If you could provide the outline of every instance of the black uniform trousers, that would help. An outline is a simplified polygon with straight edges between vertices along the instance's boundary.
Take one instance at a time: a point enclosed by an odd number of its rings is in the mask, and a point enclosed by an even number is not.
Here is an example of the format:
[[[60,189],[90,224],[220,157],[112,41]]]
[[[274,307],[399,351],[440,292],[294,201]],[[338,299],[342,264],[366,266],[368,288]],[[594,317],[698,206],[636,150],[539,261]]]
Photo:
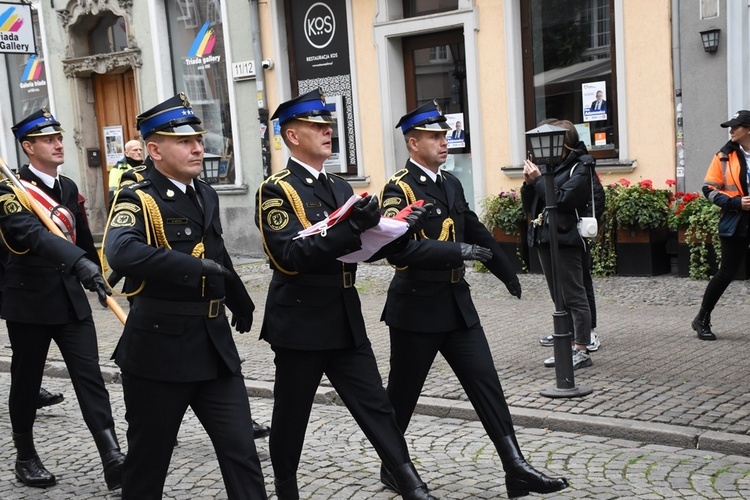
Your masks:
[[[390,327],[391,359],[387,392],[396,414],[396,419],[402,432],[406,431],[426,378],[436,356],[439,351],[452,368],[478,415],[490,439],[496,444],[503,437],[514,434],[513,423],[482,326],[478,324],[472,327],[445,332],[413,332]]]
[[[410,461],[407,445],[397,424],[381,378],[371,346],[367,343],[359,347],[333,350],[303,350],[289,349],[273,346],[276,369],[274,391],[274,404],[269,447],[275,477],[280,481],[295,477],[304,443],[305,433],[317,387],[325,374],[387,468],[392,470]]]
[[[13,352],[11,366],[11,386],[9,400],[9,410],[13,433],[26,433],[32,430],[36,414],[36,405],[50,343],[54,340],[62,355],[78,400],[84,420],[92,434],[105,429],[114,427],[109,397],[100,371],[97,338],[93,320],[91,316],[81,321],[73,321],[60,325],[42,325],[7,321],[8,334]]]
[[[228,374],[215,379],[193,382],[165,382],[123,373],[122,378],[128,426],[127,434],[129,447],[123,471],[122,500],[157,500],[161,499],[175,441],[186,410],[190,407],[205,429],[213,444],[230,500],[258,500],[267,498],[260,463],[247,457],[257,457],[253,436],[251,413],[243,376],[239,374]]]

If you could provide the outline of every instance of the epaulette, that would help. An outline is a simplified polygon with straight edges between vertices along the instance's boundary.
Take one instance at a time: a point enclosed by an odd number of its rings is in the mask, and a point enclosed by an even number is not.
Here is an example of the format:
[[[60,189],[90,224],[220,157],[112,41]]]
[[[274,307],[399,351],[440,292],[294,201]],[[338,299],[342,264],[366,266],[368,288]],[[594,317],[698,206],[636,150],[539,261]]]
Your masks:
[[[132,170],[135,172],[140,172],[147,169],[148,167],[144,164],[138,166],[132,167],[131,171]]]
[[[397,182],[401,180],[407,173],[408,175],[408,169],[404,168],[394,173],[390,178],[388,182]]]
[[[150,179],[145,179],[140,181],[123,187],[123,189],[137,190],[148,186],[152,183]]]
[[[283,179],[291,173],[288,169],[285,168],[278,172],[269,176],[266,180],[263,181],[263,185],[270,182],[275,183]]]
[[[326,172],[327,174],[338,178],[345,181],[346,179],[344,177],[337,173],[332,173]]]

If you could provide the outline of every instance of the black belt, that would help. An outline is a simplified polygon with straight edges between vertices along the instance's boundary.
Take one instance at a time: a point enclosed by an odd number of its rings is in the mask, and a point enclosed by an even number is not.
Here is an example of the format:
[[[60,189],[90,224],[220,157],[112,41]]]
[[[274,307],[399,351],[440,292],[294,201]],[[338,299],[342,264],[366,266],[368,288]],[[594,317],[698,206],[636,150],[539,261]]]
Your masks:
[[[442,282],[457,283],[461,281],[465,274],[465,267],[458,268],[447,270],[428,270],[410,269],[396,270],[396,276],[416,280]]]
[[[296,284],[306,286],[325,286],[349,288],[355,285],[356,272],[344,272],[340,274],[329,274],[323,275],[301,274],[291,275],[285,274],[277,270],[274,270],[272,279],[279,282],[291,284]]]
[[[224,298],[201,302],[186,302],[162,300],[145,297],[136,296],[133,301],[133,305],[146,311],[153,312],[176,315],[205,316],[209,318],[215,318],[219,316],[223,310],[225,300]]]

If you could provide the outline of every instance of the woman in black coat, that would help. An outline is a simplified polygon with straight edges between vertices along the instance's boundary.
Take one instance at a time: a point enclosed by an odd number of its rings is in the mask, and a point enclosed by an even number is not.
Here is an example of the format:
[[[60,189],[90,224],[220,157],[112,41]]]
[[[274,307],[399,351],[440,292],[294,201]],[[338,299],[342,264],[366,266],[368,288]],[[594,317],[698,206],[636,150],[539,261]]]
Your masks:
[[[574,334],[573,369],[591,366],[592,362],[587,346],[590,342],[591,332],[591,313],[583,280],[583,250],[587,243],[580,235],[577,228],[578,216],[584,216],[591,198],[593,163],[588,156],[573,124],[565,119],[550,124],[566,129],[564,141],[564,157],[562,163],[554,169],[554,188],[557,207],[557,237],[559,249],[558,256],[558,274],[565,310],[569,313]],[[521,194],[524,210],[531,215],[528,237],[529,246],[537,247],[541,265],[551,293],[553,293],[553,279],[551,269],[550,232],[548,213],[545,209],[546,203],[545,183],[539,168],[531,161],[526,159],[524,167],[524,183],[521,189]],[[554,366],[554,358],[545,361],[545,366]]]

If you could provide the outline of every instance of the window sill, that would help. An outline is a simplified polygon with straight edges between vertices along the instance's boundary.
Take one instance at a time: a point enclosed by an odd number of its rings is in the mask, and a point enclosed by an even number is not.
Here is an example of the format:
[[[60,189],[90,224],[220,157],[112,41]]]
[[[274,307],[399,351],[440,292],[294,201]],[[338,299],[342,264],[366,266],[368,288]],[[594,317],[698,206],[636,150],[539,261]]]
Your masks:
[[[364,188],[370,186],[370,177],[368,176],[349,175],[335,174],[342,177],[353,187],[360,188]]]
[[[248,193],[249,189],[246,184],[239,185],[217,185],[211,184],[210,186],[220,195],[244,195]]]
[[[637,160],[617,159],[599,159],[597,161],[596,172],[601,175],[614,174],[625,174],[633,172],[637,166]],[[506,167],[501,167],[501,171],[509,178],[523,178],[523,166],[508,166]]]

